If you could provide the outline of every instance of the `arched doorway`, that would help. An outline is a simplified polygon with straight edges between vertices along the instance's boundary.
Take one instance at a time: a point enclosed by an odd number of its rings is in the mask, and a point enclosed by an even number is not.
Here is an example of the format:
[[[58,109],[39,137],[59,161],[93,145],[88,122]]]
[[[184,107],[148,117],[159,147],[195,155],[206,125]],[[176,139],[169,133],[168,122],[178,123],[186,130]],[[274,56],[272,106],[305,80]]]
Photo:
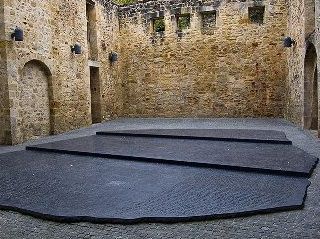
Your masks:
[[[304,83],[304,128],[311,130],[318,130],[318,84],[317,61],[317,54],[314,45],[310,43],[307,49],[305,58],[304,71],[305,80]]]
[[[19,106],[20,136],[20,141],[24,141],[48,135],[51,133],[50,104],[50,100],[51,96],[50,92],[51,82],[51,73],[47,66],[43,63],[36,60],[28,61],[23,68],[21,75],[21,79],[19,83]]]

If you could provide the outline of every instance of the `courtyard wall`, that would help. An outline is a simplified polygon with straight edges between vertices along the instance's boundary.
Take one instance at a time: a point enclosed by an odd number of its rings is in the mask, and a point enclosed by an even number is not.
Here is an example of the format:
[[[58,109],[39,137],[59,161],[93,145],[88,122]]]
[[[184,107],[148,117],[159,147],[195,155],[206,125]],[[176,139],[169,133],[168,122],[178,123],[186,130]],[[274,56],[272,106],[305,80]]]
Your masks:
[[[285,117],[296,124],[304,127],[305,94],[310,94],[312,93],[305,89],[305,63],[307,51],[311,44],[313,44],[317,52],[318,77],[320,74],[319,70],[320,68],[320,39],[319,35],[320,19],[320,3],[316,0],[289,0],[289,7],[288,35],[292,37],[295,41],[295,45],[292,47],[287,49],[288,74],[287,79],[288,84],[287,87],[287,93]],[[318,95],[320,95],[319,88],[318,86]],[[317,80],[319,83],[319,78]]]
[[[123,80],[124,104],[124,115],[134,117],[278,117],[282,117],[285,106],[286,79],[287,73],[286,52],[282,45],[282,40],[287,31],[288,7],[286,0],[236,1],[200,1],[178,0],[176,1],[147,1],[132,5],[120,7],[119,12],[121,51],[121,69],[120,73]],[[249,18],[248,7],[265,7],[263,23],[252,23]],[[190,27],[179,33],[177,23],[179,16],[190,16]],[[161,33],[154,32],[153,21],[163,17],[165,24],[165,31]],[[206,16],[213,13],[217,16],[214,24],[206,24]]]
[[[7,43],[5,37],[5,26],[4,21],[5,23],[4,16],[5,18],[4,0],[0,0],[0,144],[6,144],[11,142],[11,138],[10,117],[10,111],[8,91],[8,83],[7,79],[8,74],[7,69]]]
[[[113,25],[117,25],[115,10],[113,4],[108,5],[102,1],[95,1],[98,51],[96,59],[90,59],[88,50],[87,33],[86,1],[59,0],[43,1],[13,0],[4,2],[4,34],[0,34],[6,47],[5,63],[7,70],[7,78],[10,103],[10,130],[12,134],[12,143],[19,143],[32,138],[40,137],[50,132],[55,134],[90,125],[92,121],[91,116],[91,105],[89,65],[93,65],[99,68],[102,96],[101,114],[103,119],[111,118],[117,116],[121,110],[121,96],[115,88],[120,84],[114,75],[108,60],[108,54],[115,46],[113,39],[117,31]],[[24,30],[24,42],[13,41],[9,36],[17,26]],[[78,56],[71,52],[71,46],[77,43],[81,45],[83,53]],[[45,120],[51,129],[43,131],[40,126]],[[46,106],[37,104],[39,94],[46,102]],[[33,62],[34,66],[26,70],[29,62]],[[0,117],[6,109],[5,107],[1,107]],[[29,79],[35,81],[22,84]],[[28,78],[23,79],[22,73]],[[37,85],[36,82],[43,82]],[[0,135],[4,134],[0,130]]]
[[[317,64],[320,70],[320,45],[320,2],[313,0],[187,0],[166,1],[147,0],[124,6],[117,6],[109,0],[56,0],[40,1],[18,0],[0,0],[0,144],[19,143],[35,138],[64,132],[89,125],[98,118],[98,122],[119,117],[284,117],[298,125],[304,126],[305,94],[305,55],[311,42],[318,53]],[[11,34],[17,26],[24,30],[24,41],[19,42],[11,40]],[[283,48],[284,36],[291,36],[297,44],[290,48]],[[77,55],[71,52],[71,46],[77,43],[82,46],[82,54]],[[93,6],[89,26],[87,20],[88,6]],[[114,61],[110,61],[110,53],[114,53]],[[95,80],[90,77],[94,72]]]

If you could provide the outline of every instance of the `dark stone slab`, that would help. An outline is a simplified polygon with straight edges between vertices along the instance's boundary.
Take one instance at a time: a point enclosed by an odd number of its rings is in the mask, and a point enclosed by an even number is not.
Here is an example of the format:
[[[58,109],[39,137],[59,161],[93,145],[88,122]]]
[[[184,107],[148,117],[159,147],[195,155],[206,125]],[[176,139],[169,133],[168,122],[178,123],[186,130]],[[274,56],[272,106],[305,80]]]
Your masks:
[[[127,130],[109,131],[97,132],[97,135],[121,136],[144,137],[172,138],[185,139],[213,140],[218,141],[224,141],[247,142],[262,143],[285,144],[292,144],[292,142],[286,138],[285,133],[278,131],[268,130],[230,129],[146,129],[142,130]]]
[[[309,182],[306,178],[243,172],[165,164],[153,164],[133,161],[107,160],[100,158],[29,151],[21,151],[12,153],[0,155],[0,208],[13,210],[46,219],[68,222],[76,222],[80,221],[118,223],[151,222],[173,222],[188,221],[239,216],[302,208]]]
[[[254,171],[307,176],[310,175],[318,160],[317,158],[310,155],[298,148],[291,145],[256,143],[232,142],[218,141],[179,139],[143,137],[107,136],[94,135],[96,136],[91,136],[27,147],[28,150],[33,150],[83,155],[130,160],[137,160],[151,162],[170,163],[194,166],[226,168]]]

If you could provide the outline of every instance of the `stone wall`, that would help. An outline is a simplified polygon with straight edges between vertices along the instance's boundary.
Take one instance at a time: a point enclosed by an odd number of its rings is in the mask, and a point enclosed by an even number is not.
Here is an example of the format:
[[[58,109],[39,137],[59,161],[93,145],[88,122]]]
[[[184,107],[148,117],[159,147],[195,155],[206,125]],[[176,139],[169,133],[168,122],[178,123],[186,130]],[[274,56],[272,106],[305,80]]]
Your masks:
[[[119,54],[120,50],[119,31],[119,24],[117,11],[118,7],[109,1],[105,1],[103,5],[97,4],[98,11],[97,12],[98,51],[98,60],[100,67],[101,94],[102,120],[106,120],[122,116],[123,101],[122,86],[122,80],[120,77],[120,71],[118,62],[111,63],[109,59],[109,54],[112,52]]]
[[[287,49],[288,59],[288,75],[287,98],[286,117],[297,124],[301,125],[303,117],[303,94],[304,82],[303,78],[304,74],[304,66],[305,44],[305,31],[304,27],[305,17],[304,19],[305,12],[304,5],[304,1],[298,0],[290,0],[289,16],[288,27],[288,36],[292,37],[296,42],[293,47]]]
[[[318,90],[317,94],[318,98],[318,105],[317,103],[318,109],[318,115],[317,113],[318,119],[318,136],[320,136],[320,118],[319,120],[320,112],[320,100],[319,102],[320,94],[320,2],[316,0],[315,1],[315,26],[314,41],[314,45],[316,49],[317,53],[317,63],[316,61],[317,67],[317,82]]]
[[[8,87],[7,76],[8,75],[7,70],[7,57],[6,53],[7,43],[5,37],[5,27],[4,14],[5,16],[4,7],[4,0],[0,0],[0,144],[6,144],[11,142],[10,116],[9,107]]]
[[[88,81],[83,80],[88,78],[87,64],[85,54],[78,56],[73,55],[70,50],[70,46],[78,41],[81,45],[85,45],[86,33],[86,29],[84,23],[86,19],[84,14],[74,14],[85,11],[85,5],[79,1],[36,1],[16,0],[11,1],[7,1],[5,7],[7,12],[6,19],[8,23],[6,26],[6,36],[9,36],[13,29],[17,26],[24,30],[24,42],[18,42],[11,41],[8,50],[8,71],[10,74],[8,77],[11,108],[11,125],[14,143],[26,140],[23,135],[23,125],[21,121],[24,117],[22,114],[26,111],[36,114],[36,110],[30,109],[19,110],[24,100],[33,100],[20,98],[19,86],[21,81],[21,73],[27,62],[34,60],[38,60],[47,66],[52,75],[52,86],[54,94],[50,103],[50,110],[55,123],[52,126],[54,131],[58,133],[78,127],[85,126],[90,124],[90,113],[88,107],[89,98],[87,88]]]
[[[318,52],[318,71],[320,67],[319,52],[320,2],[315,0],[210,0],[143,1],[127,6],[116,6],[109,0],[56,0],[40,1],[18,0],[6,1],[0,0],[0,143],[19,143],[29,139],[53,133],[60,133],[90,125],[93,119],[98,122],[118,117],[284,117],[302,126],[304,120],[305,80],[305,55],[310,41]],[[11,34],[17,26],[24,30],[24,42],[16,42],[11,39]],[[293,48],[284,49],[282,42],[284,36],[291,36],[296,42]],[[81,45],[83,54],[77,55],[71,52],[71,46],[77,43]],[[110,52],[119,57],[117,61],[110,62]],[[316,14],[311,6],[316,1]],[[91,20],[87,23],[88,13]]]
[[[316,29],[315,34],[315,44],[316,48],[318,51],[318,58],[317,62],[318,76],[320,76],[320,2],[318,1],[316,1],[315,4],[315,19],[316,23],[315,25]]]
[[[287,30],[287,0],[271,1],[267,0],[257,1],[195,1],[180,0],[176,1],[149,1],[119,8],[121,44],[121,68],[120,75],[123,80],[124,104],[124,115],[139,117],[196,117],[217,116],[234,117],[242,116],[259,117],[268,116],[281,117],[285,106],[286,78],[287,74],[286,55],[281,41]],[[249,18],[248,7],[265,6],[265,11],[263,24],[252,23]],[[177,33],[177,17],[190,14],[190,28]],[[163,17],[165,22],[165,32],[157,33],[153,32],[153,20]],[[204,14],[216,13],[216,26],[203,24]]]
[[[311,43],[315,48],[317,52],[318,70],[319,72],[320,60],[319,56],[320,52],[319,24],[320,10],[319,8],[320,4],[318,0],[289,0],[289,7],[288,35],[294,39],[296,43],[295,45],[287,50],[288,66],[287,104],[286,108],[285,117],[300,126],[304,126],[305,100],[311,92],[306,89],[305,74],[305,62],[310,60],[305,56]]]
[[[118,24],[114,19],[116,15],[114,5],[99,1],[95,2],[97,15],[97,40],[99,57],[92,62],[89,58],[89,52],[87,38],[86,1],[60,0],[40,1],[18,0],[4,1],[4,18],[6,23],[3,36],[7,47],[6,59],[8,76],[6,77],[9,85],[10,115],[12,138],[12,143],[18,143],[37,136],[37,133],[27,135],[23,120],[27,111],[31,119],[38,119],[40,110],[33,108],[39,106],[32,103],[38,101],[42,86],[35,86],[31,89],[34,93],[26,94],[22,88],[23,76],[23,70],[28,62],[33,61],[45,66],[50,76],[50,82],[47,82],[50,96],[49,108],[50,114],[50,131],[55,134],[90,125],[92,121],[91,116],[91,106],[89,65],[93,65],[101,68],[102,102],[102,111],[103,119],[117,116],[121,110],[121,101],[117,99],[121,97],[116,88],[120,85],[117,78],[110,69],[108,57],[109,51],[114,48],[113,38],[116,33],[112,28]],[[24,30],[24,42],[15,42],[9,38],[16,25]],[[77,43],[81,44],[83,53],[78,56],[71,52],[71,46]],[[36,77],[32,80],[39,80],[43,77]],[[104,5],[110,7],[105,9]],[[29,100],[29,104],[24,103]]]

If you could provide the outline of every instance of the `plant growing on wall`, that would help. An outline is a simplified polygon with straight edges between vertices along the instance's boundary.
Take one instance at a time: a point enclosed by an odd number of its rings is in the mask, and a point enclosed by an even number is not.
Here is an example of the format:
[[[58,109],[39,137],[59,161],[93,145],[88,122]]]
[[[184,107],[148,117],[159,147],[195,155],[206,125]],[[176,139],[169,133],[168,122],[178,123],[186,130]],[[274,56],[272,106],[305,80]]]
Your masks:
[[[178,30],[181,31],[189,28],[190,26],[190,15],[185,15],[183,16],[179,16],[177,20],[177,22]]]
[[[156,32],[164,32],[165,30],[165,25],[164,18],[158,18],[160,19],[155,19],[154,21],[154,25],[153,25],[155,33]]]

